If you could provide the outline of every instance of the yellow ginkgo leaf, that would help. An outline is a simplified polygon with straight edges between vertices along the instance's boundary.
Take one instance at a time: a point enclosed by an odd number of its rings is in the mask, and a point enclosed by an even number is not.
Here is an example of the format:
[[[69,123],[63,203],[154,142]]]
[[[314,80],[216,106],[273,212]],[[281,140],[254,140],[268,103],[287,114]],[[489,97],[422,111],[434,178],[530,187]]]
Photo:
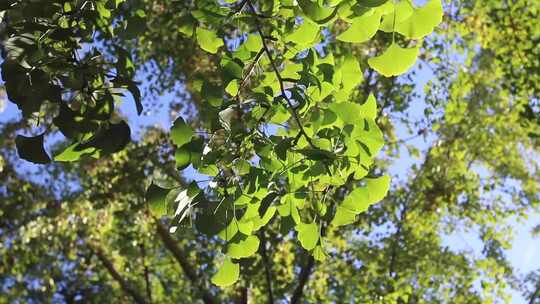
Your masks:
[[[443,14],[443,9],[441,0],[431,0],[425,5],[414,10],[413,14],[408,18],[402,22],[396,25],[396,31],[408,38],[414,39],[418,39],[430,34],[437,25],[439,25],[442,20]]]
[[[372,58],[368,59],[368,65],[379,73],[387,77],[400,75],[404,73],[410,69],[414,64],[418,55],[419,51],[419,46],[410,48],[403,48],[399,46],[395,43],[392,43],[388,49],[384,53],[379,56]]]

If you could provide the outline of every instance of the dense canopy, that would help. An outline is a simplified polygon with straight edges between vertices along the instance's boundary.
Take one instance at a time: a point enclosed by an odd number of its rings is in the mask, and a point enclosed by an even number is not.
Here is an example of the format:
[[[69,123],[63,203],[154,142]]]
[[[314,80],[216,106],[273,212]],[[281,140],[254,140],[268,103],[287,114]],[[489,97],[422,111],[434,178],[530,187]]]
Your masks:
[[[4,0],[0,5],[1,74],[0,113],[0,303],[84,302],[189,303],[500,303],[521,300],[540,304],[539,272],[521,273],[507,257],[516,226],[538,213],[540,197],[540,2],[533,0],[430,0],[426,1],[394,0]],[[473,249],[466,241],[450,241],[465,233],[476,239]]]

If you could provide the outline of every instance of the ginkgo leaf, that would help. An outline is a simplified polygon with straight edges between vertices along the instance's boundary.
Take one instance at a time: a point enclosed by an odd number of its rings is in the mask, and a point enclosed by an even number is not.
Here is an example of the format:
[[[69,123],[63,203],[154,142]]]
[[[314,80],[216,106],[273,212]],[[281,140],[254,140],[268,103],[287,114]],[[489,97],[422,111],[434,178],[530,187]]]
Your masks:
[[[224,44],[223,40],[213,31],[198,27],[196,30],[197,41],[200,47],[204,50],[210,53],[215,54],[221,46],[225,45]]]
[[[227,255],[231,257],[236,259],[249,257],[256,253],[259,247],[260,242],[258,238],[254,235],[250,235],[244,240],[234,243],[229,244],[227,252]]]
[[[377,104],[375,98],[373,94],[370,94],[364,104],[362,104],[360,108],[360,112],[362,116],[368,119],[374,120],[376,119],[377,111]]]
[[[315,259],[316,260],[322,262],[326,260],[327,256],[322,246],[319,245],[315,247],[312,254]]]
[[[377,125],[374,120],[365,119],[362,123],[356,124],[351,134],[351,138],[355,140],[359,141],[364,145],[363,149],[367,149],[367,153],[371,156],[375,156],[381,150],[384,145],[384,140],[383,133]]]
[[[288,41],[293,42],[301,46],[309,45],[314,42],[317,38],[320,30],[318,25],[315,24],[306,20],[297,28],[290,34],[286,36],[285,40]]]
[[[441,0],[430,0],[427,4],[414,10],[413,14],[408,18],[397,24],[395,30],[406,37],[412,39],[419,39],[431,33],[437,25],[439,25],[442,20],[443,14],[443,9]]]
[[[384,4],[390,0],[363,0],[359,3],[363,6],[372,7],[376,7],[380,6]]]
[[[388,12],[383,18],[379,28],[382,31],[389,32],[393,32],[396,24],[402,22],[408,18],[413,14],[414,9],[408,0],[402,0],[390,6],[393,9],[384,10]]]
[[[363,81],[363,74],[358,61],[354,56],[347,56],[341,65],[340,69],[342,76],[342,80],[341,80],[343,87],[345,91],[349,92],[353,89],[359,84]]]
[[[319,238],[319,232],[317,224],[314,222],[308,224],[302,223],[297,224],[296,229],[298,232],[298,239],[303,247],[307,250],[312,250],[317,245]]]
[[[417,58],[419,51],[419,47],[403,48],[394,43],[392,43],[388,49],[384,53],[379,56],[367,59],[369,66],[384,76],[388,77],[393,76],[397,76],[406,72],[413,66]]]
[[[372,13],[367,13],[359,17],[353,19],[350,27],[344,32],[337,36],[337,39],[341,41],[355,43],[361,43],[370,40],[374,36],[378,29],[381,21],[381,13],[377,10],[372,10]]]
[[[239,273],[240,269],[239,264],[232,262],[230,258],[226,258],[216,274],[211,278],[212,283],[218,286],[223,287],[229,286],[233,284],[237,281],[239,277]]]
[[[336,208],[336,212],[333,219],[331,223],[334,226],[342,226],[351,224],[355,222],[356,218],[356,213],[346,208],[339,206]]]
[[[147,190],[145,195],[145,199],[147,203],[152,214],[157,217],[160,217],[167,214],[167,205],[166,200],[167,194],[172,190],[162,188],[152,183]]]
[[[180,147],[189,142],[190,142],[191,138],[194,135],[193,130],[190,126],[186,124],[182,117],[178,117],[175,121],[171,129],[171,139],[174,144],[178,147]]]
[[[45,164],[50,162],[51,160],[49,156],[45,150],[43,145],[44,143],[44,133],[34,137],[28,137],[20,135],[17,135],[15,142],[17,150],[19,157],[33,163],[40,164]]]
[[[70,162],[75,161],[79,159],[84,155],[92,154],[95,150],[94,148],[80,149],[78,149],[79,143],[77,142],[67,147],[62,151],[55,156],[54,159],[55,161],[64,162]]]
[[[305,15],[309,17],[311,20],[320,24],[324,24],[330,22],[337,14],[337,7],[327,7],[321,6],[316,2],[308,0],[298,0],[298,4],[301,8]]]
[[[370,178],[366,179],[366,188],[369,189],[369,200],[370,204],[376,203],[382,200],[386,195],[389,189],[391,178],[387,175],[376,178]]]
[[[361,213],[365,211],[373,204],[378,202],[383,199],[386,195],[389,189],[390,184],[390,180],[389,176],[385,176],[380,177],[376,178],[371,178],[365,179],[366,183],[366,186],[356,188],[347,195],[342,203],[340,207],[344,208],[352,212],[357,214]]]

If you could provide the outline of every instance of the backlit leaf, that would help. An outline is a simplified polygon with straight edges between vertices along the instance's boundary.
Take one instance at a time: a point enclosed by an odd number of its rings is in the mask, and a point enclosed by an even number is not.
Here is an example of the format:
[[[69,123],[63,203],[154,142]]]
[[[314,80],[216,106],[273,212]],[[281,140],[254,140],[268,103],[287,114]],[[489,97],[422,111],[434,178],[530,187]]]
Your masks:
[[[197,41],[202,49],[208,52],[213,54],[217,53],[218,49],[224,44],[222,39],[213,31],[205,29],[201,27],[197,27],[196,31]]]
[[[427,4],[419,8],[416,8],[411,16],[400,23],[396,24],[396,31],[410,39],[418,39],[430,34],[437,25],[442,21],[443,11],[441,0],[430,0]]]
[[[226,258],[216,274],[211,278],[212,283],[218,286],[223,287],[229,286],[233,284],[238,280],[239,276],[240,267],[237,263],[233,263],[230,258]]]
[[[234,243],[229,244],[227,252],[227,255],[231,257],[236,259],[249,257],[256,253],[259,247],[260,242],[258,238],[254,235],[250,235],[245,239],[241,241]]]
[[[189,142],[194,133],[192,128],[188,125],[185,122],[182,117],[178,117],[173,124],[172,128],[171,129],[171,139],[174,144],[178,147],[180,147]]]
[[[346,42],[357,43],[361,43],[370,40],[374,36],[378,29],[380,24],[381,18],[381,13],[375,9],[371,14],[367,13],[359,17],[353,19],[350,27],[344,32],[337,36],[337,39]]]
[[[413,66],[415,62],[419,52],[419,47],[402,48],[395,43],[392,43],[388,49],[384,53],[379,56],[368,59],[369,66],[381,74],[387,77],[393,76],[397,76],[406,72]]]

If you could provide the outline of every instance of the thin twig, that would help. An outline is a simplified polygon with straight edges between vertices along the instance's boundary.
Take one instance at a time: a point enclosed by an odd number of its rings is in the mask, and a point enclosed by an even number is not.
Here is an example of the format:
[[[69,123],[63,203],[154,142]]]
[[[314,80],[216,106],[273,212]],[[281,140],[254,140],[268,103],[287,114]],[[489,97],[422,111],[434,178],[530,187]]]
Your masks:
[[[287,96],[286,91],[284,84],[284,80],[273,58],[267,43],[258,18],[258,15],[251,1],[247,0],[247,4],[250,8],[255,18],[254,18],[257,31],[262,41],[264,51],[269,59],[271,66],[274,71],[279,84],[282,97],[284,98],[291,113],[293,117],[299,128],[300,133],[302,134],[310,146],[314,149],[318,149],[318,147],[314,144],[312,140],[306,132],[296,111],[290,98]],[[332,174],[327,164],[325,162],[324,165],[328,174],[330,175]]]

